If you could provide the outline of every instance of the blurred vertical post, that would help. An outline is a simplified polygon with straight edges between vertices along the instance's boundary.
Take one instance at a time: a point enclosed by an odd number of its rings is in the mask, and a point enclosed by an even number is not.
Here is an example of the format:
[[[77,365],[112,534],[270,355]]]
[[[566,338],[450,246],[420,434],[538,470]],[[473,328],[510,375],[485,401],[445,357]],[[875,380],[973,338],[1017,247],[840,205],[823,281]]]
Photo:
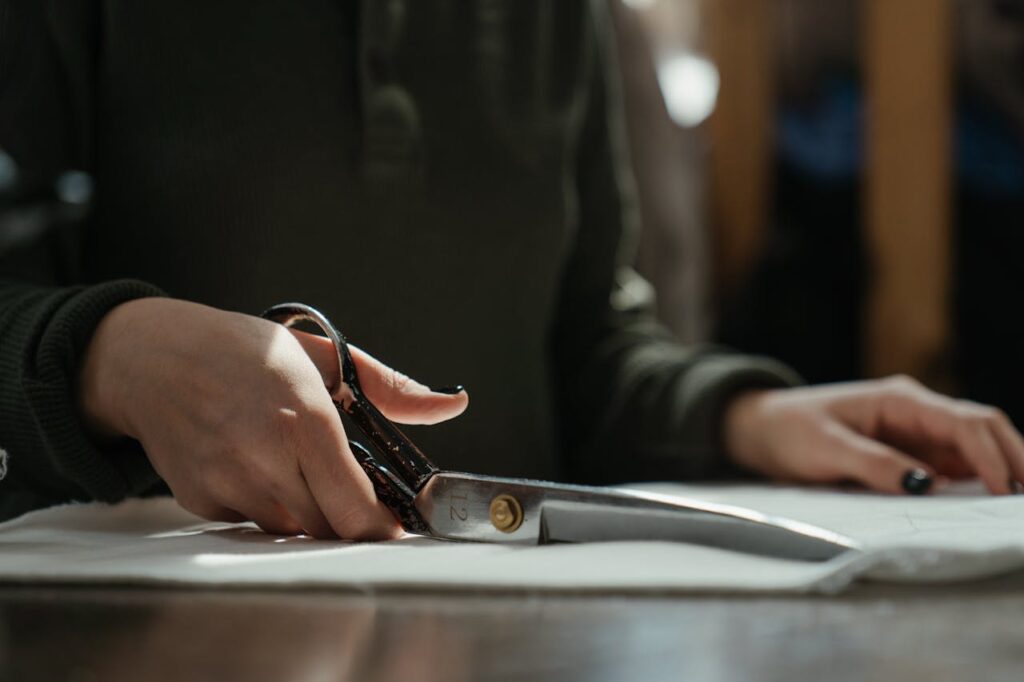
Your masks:
[[[720,73],[720,88],[716,107],[709,121],[712,144],[711,165],[712,207],[715,241],[715,274],[717,298],[720,302],[733,294],[758,257],[770,206],[773,126],[775,2],[763,0],[705,0],[703,9],[707,17],[709,52]]]
[[[906,372],[937,388],[949,390],[949,317],[951,169],[951,20],[953,9],[949,0],[863,0],[864,70],[868,104],[866,158],[865,233],[871,265],[865,312],[865,368],[870,377]]]

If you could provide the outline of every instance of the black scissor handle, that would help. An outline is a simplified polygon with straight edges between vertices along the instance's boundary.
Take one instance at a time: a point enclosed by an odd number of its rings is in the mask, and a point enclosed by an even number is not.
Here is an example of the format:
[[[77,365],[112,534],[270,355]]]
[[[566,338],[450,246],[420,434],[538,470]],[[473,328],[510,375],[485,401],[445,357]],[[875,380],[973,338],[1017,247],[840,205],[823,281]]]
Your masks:
[[[349,441],[354,456],[373,485],[377,497],[395,516],[406,531],[419,534],[428,534],[431,530],[414,505],[416,494],[412,491],[393,473],[373,456],[369,449],[357,441]]]
[[[329,386],[334,400],[341,405],[345,412],[349,412],[349,407],[362,393],[354,363],[351,356],[346,339],[324,314],[311,306],[305,304],[292,302],[275,305],[264,311],[261,317],[281,324],[286,327],[292,327],[301,322],[306,321],[314,323],[332,343],[337,355],[339,371],[337,387]],[[340,393],[340,398],[334,396]]]
[[[304,321],[311,322],[320,328],[332,343],[338,356],[339,368],[338,386],[332,388],[332,399],[340,413],[346,414],[374,446],[383,461],[379,460],[360,444],[352,442],[353,453],[373,484],[378,498],[395,514],[405,529],[411,532],[425,532],[426,525],[414,507],[415,496],[429,478],[437,472],[437,468],[399,428],[382,414],[362,392],[357,373],[346,339],[320,311],[303,303],[284,303],[272,307],[263,312],[261,316],[289,327]]]

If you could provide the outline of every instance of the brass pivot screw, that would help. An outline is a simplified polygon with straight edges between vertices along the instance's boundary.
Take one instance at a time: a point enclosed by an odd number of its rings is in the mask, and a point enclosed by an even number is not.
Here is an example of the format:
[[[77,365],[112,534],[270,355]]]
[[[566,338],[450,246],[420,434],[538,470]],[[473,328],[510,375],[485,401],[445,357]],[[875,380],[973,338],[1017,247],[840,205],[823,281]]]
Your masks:
[[[511,533],[520,527],[523,520],[523,511],[518,501],[509,494],[501,494],[492,499],[489,510],[491,523],[498,530],[505,533]]]

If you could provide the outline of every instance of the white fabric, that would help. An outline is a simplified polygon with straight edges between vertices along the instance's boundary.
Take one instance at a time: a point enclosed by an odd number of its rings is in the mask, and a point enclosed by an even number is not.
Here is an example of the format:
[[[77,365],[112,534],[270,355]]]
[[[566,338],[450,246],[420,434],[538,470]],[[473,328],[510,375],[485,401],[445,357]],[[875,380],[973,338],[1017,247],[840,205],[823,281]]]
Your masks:
[[[700,486],[658,485],[645,488],[743,506],[816,524],[863,542],[866,552],[820,564],[792,562],[674,543],[641,542],[523,547],[451,543],[411,537],[388,543],[360,544],[267,536],[252,526],[205,522],[181,509],[171,499],[135,500],[116,505],[72,505],[35,512],[0,525],[0,580],[297,587],[314,585],[366,590],[398,586],[435,589],[574,590],[621,592],[740,591],[839,592],[856,579],[909,582],[961,581],[983,578],[1024,568],[1024,496],[989,497],[976,486],[961,487],[923,499],[826,490],[762,486]]]

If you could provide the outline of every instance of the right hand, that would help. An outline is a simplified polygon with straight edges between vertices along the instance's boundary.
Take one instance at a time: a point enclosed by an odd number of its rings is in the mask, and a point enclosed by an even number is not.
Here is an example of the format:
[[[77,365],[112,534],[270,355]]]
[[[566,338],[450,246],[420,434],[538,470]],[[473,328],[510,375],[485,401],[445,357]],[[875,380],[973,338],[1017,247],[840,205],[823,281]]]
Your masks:
[[[184,508],[208,520],[253,521],[268,533],[293,535],[305,532],[319,538],[386,539],[401,534],[395,517],[377,499],[369,481],[352,454],[340,417],[324,384],[336,384],[337,358],[328,339],[290,329],[263,319],[173,299],[148,298],[125,302],[109,312],[98,326],[85,355],[80,378],[79,403],[87,423],[100,436],[127,436],[139,441],[155,469]],[[432,424],[460,415],[469,403],[465,390],[453,395],[434,392],[350,346],[365,395],[389,418],[407,424]]]

